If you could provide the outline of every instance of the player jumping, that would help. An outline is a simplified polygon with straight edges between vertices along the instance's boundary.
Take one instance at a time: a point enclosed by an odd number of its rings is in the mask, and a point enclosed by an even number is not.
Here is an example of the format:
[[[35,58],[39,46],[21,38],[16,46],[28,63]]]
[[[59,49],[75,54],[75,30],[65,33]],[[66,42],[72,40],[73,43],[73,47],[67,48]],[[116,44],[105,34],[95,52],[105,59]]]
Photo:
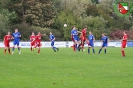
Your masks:
[[[39,31],[37,36],[36,34],[35,42],[34,51],[37,46],[38,48],[38,55],[40,53],[41,43],[41,33]]]
[[[73,43],[73,47],[72,45],[73,51],[76,51],[75,46],[75,42],[73,37],[73,33],[74,27],[71,31],[71,39]]]
[[[15,33],[12,34],[14,40],[13,43],[12,54],[14,54],[15,46],[16,45],[17,45],[19,53],[20,55],[21,53],[21,51],[19,46],[20,40],[21,35],[19,31],[18,33],[18,29],[15,29]]]
[[[90,48],[94,49],[93,50],[93,53],[95,53],[94,46],[95,38],[91,31],[89,32],[88,41],[88,53],[90,53]]]
[[[59,51],[59,48],[57,48],[54,46],[54,42],[55,38],[53,34],[51,33],[53,32],[50,32],[49,39],[51,42],[51,48],[55,51],[53,52]]]
[[[11,38],[12,40],[12,35],[11,37],[10,32],[8,32],[7,35],[4,36],[4,43],[5,47],[4,52],[5,55],[8,48],[8,53],[11,54],[10,49],[10,43],[9,45]]]
[[[109,40],[107,36],[105,36],[104,32],[102,35],[102,46],[99,51],[99,55],[102,50],[102,48],[104,48],[104,52],[106,55],[106,48],[109,42]]]
[[[127,42],[127,35],[125,31],[124,30],[124,35],[122,40],[121,41],[122,45],[121,46],[122,57],[126,57],[125,56],[124,48],[126,48]]]
[[[73,37],[75,44],[75,49],[79,51],[80,45],[78,33],[82,33],[78,31],[77,32],[76,27],[73,28],[73,34],[72,32],[73,36]]]
[[[82,51],[86,51],[84,49],[84,44],[86,40],[86,33],[87,27],[86,27],[82,30],[81,39],[81,45]]]
[[[35,50],[33,48],[35,45],[35,39],[36,37],[33,31],[32,34],[30,37],[31,45],[31,49],[30,47],[31,51],[31,52]]]

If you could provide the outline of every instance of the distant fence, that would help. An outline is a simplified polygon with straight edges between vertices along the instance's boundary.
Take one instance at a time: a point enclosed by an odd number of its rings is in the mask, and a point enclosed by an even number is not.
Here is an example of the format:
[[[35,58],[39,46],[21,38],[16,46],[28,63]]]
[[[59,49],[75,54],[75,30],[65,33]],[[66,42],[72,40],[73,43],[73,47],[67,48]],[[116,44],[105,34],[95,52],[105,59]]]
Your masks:
[[[55,46],[60,47],[64,47],[65,48],[70,47],[74,44],[73,43],[72,41],[55,41]],[[108,45],[110,47],[121,47],[121,41],[110,41]],[[30,42],[20,42],[20,47],[23,48],[30,48]],[[43,41],[42,41],[42,46],[40,47],[45,48],[51,47],[51,42]],[[100,41],[96,41],[94,44],[95,47],[97,47],[101,46],[102,43]],[[127,46],[128,47],[133,47],[133,41],[131,40],[132,41],[128,41]],[[4,46],[3,42],[0,42],[0,48],[3,48]],[[13,45],[13,44],[11,41],[10,44],[11,48]],[[86,47],[89,45],[85,44],[85,48]]]

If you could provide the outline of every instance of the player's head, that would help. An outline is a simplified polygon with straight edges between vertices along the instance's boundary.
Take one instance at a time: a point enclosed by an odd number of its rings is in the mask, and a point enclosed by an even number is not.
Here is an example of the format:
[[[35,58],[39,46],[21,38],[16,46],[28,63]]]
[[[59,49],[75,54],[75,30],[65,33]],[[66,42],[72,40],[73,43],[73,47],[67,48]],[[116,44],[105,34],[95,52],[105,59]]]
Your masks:
[[[90,30],[89,34],[91,35],[92,33]]]
[[[122,32],[124,33],[124,35],[128,33],[126,31]]]
[[[38,35],[41,35],[40,31],[39,33],[38,31]]]
[[[76,30],[76,27],[71,28],[74,30]]]
[[[10,34],[9,30],[7,34],[10,35]]]
[[[52,35],[52,32],[48,33],[51,35]]]
[[[105,36],[104,32],[103,34],[102,32],[102,36]]]
[[[32,34],[33,35],[35,35],[33,31]]]
[[[18,31],[17,27],[15,30],[15,33],[19,32]]]
[[[87,30],[87,27],[84,27],[84,30]]]

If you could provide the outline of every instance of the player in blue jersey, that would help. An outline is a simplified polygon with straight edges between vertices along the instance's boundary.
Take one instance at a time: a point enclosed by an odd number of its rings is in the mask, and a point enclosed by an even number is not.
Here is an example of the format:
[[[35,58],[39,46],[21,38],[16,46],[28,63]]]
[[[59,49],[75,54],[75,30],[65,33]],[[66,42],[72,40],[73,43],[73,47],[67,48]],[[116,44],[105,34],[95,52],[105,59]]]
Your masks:
[[[73,32],[74,28],[72,28],[71,33],[71,39],[73,43],[73,47],[72,45],[73,51],[76,51],[75,46],[75,42],[73,36]]]
[[[109,42],[109,38],[106,36],[105,35],[103,32],[102,37],[102,46],[99,51],[99,54],[102,50],[102,48],[104,48],[104,52],[106,55],[106,47],[107,47]]]
[[[93,50],[93,53],[95,53],[94,46],[95,38],[91,31],[89,32],[88,41],[88,53],[90,53],[90,48],[94,49]]]
[[[19,53],[20,55],[21,51],[19,46],[20,40],[21,35],[19,31],[18,33],[18,29],[15,29],[15,33],[12,34],[14,40],[13,43],[12,54],[14,54],[15,46],[16,45],[17,45]]]
[[[79,50],[80,44],[79,39],[80,41],[78,34],[78,33],[82,33],[78,31],[77,32],[76,27],[74,27],[72,33],[75,44],[75,48],[78,50]]]
[[[55,51],[53,52],[59,51],[59,48],[56,48],[54,45],[55,38],[53,34],[51,33],[53,32],[50,32],[49,39],[51,42],[51,48]]]

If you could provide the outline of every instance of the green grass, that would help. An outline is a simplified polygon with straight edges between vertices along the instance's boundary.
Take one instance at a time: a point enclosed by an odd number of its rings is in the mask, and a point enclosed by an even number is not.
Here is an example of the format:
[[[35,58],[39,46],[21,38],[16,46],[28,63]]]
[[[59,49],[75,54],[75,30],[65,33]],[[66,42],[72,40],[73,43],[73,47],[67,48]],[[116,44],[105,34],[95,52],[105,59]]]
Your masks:
[[[43,48],[40,55],[37,55],[37,49],[35,52],[31,53],[29,49],[22,49],[22,54],[19,55],[17,50],[16,49],[14,55],[4,55],[3,53],[3,49],[0,49],[0,88],[133,88],[133,48],[126,48],[125,50],[127,57],[123,58],[121,56],[120,48],[109,48],[108,47],[106,56],[103,52],[100,54],[92,54],[92,52],[89,56],[87,53],[87,49],[85,52],[74,52],[69,48],[61,48],[59,52],[53,52],[52,49],[48,48]],[[96,52],[98,52],[99,48],[96,48]]]

